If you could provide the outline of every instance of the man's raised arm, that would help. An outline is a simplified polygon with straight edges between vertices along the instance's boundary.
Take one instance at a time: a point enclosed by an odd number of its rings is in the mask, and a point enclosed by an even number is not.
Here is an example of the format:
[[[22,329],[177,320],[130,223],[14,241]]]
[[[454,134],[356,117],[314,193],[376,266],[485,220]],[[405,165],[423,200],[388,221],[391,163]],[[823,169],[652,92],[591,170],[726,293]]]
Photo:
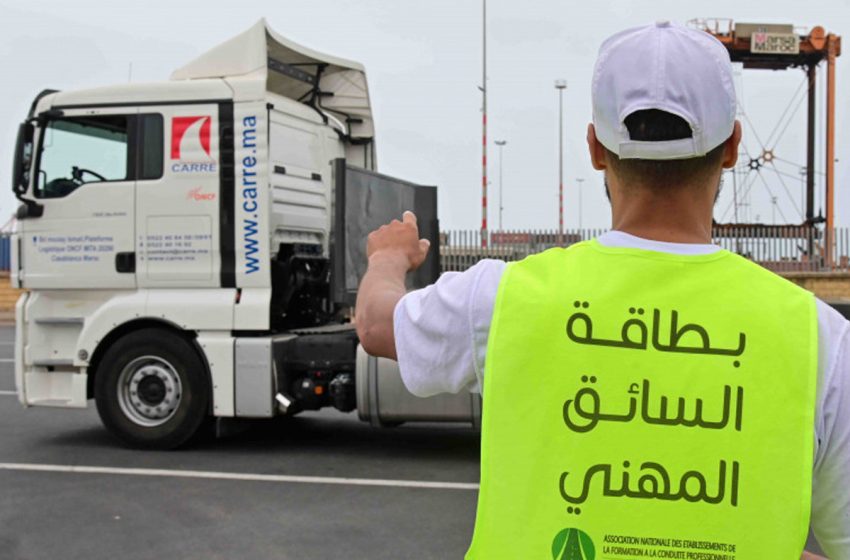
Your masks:
[[[355,323],[360,342],[368,353],[375,356],[397,359],[393,330],[393,315],[396,304],[406,294],[405,279],[406,273],[419,267],[425,259],[430,245],[429,241],[419,238],[416,216],[412,212],[406,211],[401,221],[395,220],[370,233],[367,240],[368,269],[359,286],[355,310]]]

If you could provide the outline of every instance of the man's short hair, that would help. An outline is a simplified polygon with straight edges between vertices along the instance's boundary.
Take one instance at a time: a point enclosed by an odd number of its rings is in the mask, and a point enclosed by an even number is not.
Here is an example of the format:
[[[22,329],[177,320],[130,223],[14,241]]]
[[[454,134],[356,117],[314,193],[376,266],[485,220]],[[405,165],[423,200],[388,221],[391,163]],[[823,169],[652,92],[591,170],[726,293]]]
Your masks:
[[[622,159],[606,148],[608,164],[626,186],[634,185],[659,190],[682,187],[701,183],[721,165],[725,141],[702,157],[671,160]],[[655,109],[635,111],[627,116],[624,121],[632,140],[645,141],[657,141],[674,140],[692,137],[693,133],[688,123],[682,118],[671,113]]]

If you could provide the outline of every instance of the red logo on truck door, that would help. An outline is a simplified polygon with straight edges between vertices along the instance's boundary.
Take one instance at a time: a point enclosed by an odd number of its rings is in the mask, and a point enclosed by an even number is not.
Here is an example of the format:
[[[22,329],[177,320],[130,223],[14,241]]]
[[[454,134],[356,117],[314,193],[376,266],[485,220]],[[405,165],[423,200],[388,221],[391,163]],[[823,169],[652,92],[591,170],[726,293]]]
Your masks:
[[[217,173],[217,165],[211,153],[211,129],[212,117],[208,115],[201,115],[197,116],[174,116],[171,120],[171,160],[178,160],[171,164],[171,172],[176,173]]]
[[[172,118],[171,149],[171,160],[179,160],[189,158],[202,151],[210,158],[210,143],[211,115],[203,116],[176,116]]]
[[[187,199],[197,201],[210,201],[215,199],[216,195],[215,193],[207,192],[203,192],[200,186],[190,190],[187,194]]]

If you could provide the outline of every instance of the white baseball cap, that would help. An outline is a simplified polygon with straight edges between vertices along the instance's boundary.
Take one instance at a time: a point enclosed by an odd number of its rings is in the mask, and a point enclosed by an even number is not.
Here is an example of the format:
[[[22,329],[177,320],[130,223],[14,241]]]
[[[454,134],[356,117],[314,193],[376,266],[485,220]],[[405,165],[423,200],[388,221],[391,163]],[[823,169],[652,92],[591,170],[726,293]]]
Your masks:
[[[623,31],[607,39],[601,46],[595,67],[592,85],[593,121],[598,139],[606,148],[621,158],[664,160],[701,157],[727,140],[733,132],[736,113],[736,101],[730,57],[725,47],[709,33],[664,21]],[[693,134],[691,138],[661,141],[632,141],[624,121],[634,111],[656,109],[674,114],[684,119],[691,127]]]

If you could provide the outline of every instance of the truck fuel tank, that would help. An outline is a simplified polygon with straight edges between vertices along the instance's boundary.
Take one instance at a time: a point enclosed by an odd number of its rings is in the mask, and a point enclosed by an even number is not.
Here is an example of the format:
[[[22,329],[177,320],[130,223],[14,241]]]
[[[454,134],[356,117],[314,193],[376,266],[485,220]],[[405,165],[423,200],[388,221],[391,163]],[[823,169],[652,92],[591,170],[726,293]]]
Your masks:
[[[374,426],[394,426],[408,421],[445,423],[449,422],[466,423],[476,428],[480,428],[481,408],[481,395],[464,391],[456,394],[442,394],[425,398],[415,396],[407,390],[401,378],[397,361],[370,356],[358,345],[356,363],[356,384],[358,417]]]

